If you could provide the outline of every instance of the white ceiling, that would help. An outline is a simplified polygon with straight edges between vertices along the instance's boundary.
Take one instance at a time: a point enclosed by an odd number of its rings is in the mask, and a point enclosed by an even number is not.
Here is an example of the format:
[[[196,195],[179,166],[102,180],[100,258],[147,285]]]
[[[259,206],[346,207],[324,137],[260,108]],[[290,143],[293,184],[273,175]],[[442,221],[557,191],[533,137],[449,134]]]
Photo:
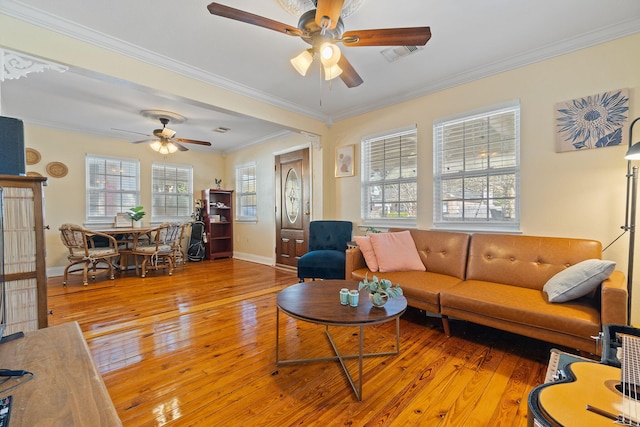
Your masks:
[[[0,12],[149,62],[323,121],[328,123],[568,52],[640,31],[640,0],[483,0],[401,0],[369,0],[354,14],[344,19],[346,30],[420,26],[431,26],[432,37],[423,50],[392,63],[386,60],[379,47],[342,47],[342,51],[364,80],[362,85],[349,89],[338,79],[325,83],[314,66],[305,78],[293,70],[288,60],[308,47],[301,39],[252,25],[211,15],[206,7],[210,1],[182,0],[112,0],[106,3],[93,0],[0,0]],[[83,70],[71,69],[64,73],[48,71],[0,83],[1,114],[24,119],[25,123],[131,140],[141,140],[141,135],[113,130],[122,129],[145,134],[160,126],[139,114],[140,110],[155,109],[172,111],[187,117],[186,122],[172,126],[178,137],[211,141],[216,152],[227,152],[266,140],[289,130],[277,125],[162,93]],[[282,9],[276,0],[221,0],[220,3],[294,26],[298,19]],[[213,133],[213,129],[220,126],[230,128],[227,134]],[[620,52],[629,56],[639,52]]]

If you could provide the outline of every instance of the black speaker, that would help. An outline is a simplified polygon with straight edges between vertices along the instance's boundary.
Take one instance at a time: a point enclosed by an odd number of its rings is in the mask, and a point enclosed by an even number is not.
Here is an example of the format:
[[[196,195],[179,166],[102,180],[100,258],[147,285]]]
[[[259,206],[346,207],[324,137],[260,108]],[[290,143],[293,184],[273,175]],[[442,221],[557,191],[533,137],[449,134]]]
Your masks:
[[[0,156],[0,174],[15,175],[26,175],[25,149],[24,142],[24,129],[22,120],[8,117],[0,116],[0,149],[2,153]]]

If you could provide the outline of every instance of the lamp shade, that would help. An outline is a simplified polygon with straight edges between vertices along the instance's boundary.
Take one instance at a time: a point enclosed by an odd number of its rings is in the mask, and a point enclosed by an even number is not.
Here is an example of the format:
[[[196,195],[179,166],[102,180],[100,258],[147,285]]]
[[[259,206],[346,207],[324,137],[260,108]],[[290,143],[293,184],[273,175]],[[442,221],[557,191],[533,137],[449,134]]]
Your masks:
[[[310,49],[304,51],[295,57],[290,60],[291,63],[298,73],[305,76],[313,60],[312,50]]]
[[[161,141],[157,140],[159,141],[154,141],[150,146],[153,150],[158,152],[161,154],[168,154],[175,153],[178,149],[178,147],[172,143],[167,141]]]
[[[628,150],[625,156],[625,159],[630,160],[640,160],[640,142],[636,142],[638,143],[633,144]]]
[[[326,80],[330,80],[339,76],[340,76],[343,71],[337,64],[335,64],[329,67],[325,66],[323,67],[324,71],[324,79]]]

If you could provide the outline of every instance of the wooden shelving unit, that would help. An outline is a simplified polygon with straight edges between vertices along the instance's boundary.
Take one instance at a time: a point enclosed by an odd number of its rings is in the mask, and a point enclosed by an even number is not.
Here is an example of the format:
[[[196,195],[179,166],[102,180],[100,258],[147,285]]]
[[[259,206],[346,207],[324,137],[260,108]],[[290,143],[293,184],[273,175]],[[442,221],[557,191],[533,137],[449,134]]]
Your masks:
[[[207,189],[203,191],[202,198],[204,202],[204,218],[206,238],[206,257],[211,260],[218,258],[233,257],[233,223],[232,219],[233,211],[233,190],[227,190]]]

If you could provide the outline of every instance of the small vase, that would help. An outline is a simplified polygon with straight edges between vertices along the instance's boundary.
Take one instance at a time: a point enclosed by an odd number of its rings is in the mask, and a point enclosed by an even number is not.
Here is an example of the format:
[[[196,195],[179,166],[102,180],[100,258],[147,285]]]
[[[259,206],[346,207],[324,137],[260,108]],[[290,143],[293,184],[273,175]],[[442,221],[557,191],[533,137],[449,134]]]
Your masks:
[[[142,228],[142,220],[136,220],[138,221],[132,220],[132,224],[133,228]]]
[[[382,291],[376,294],[372,293],[369,293],[369,297],[370,301],[374,307],[382,307],[385,305],[389,298],[387,293]],[[377,299],[376,295],[378,295]]]

